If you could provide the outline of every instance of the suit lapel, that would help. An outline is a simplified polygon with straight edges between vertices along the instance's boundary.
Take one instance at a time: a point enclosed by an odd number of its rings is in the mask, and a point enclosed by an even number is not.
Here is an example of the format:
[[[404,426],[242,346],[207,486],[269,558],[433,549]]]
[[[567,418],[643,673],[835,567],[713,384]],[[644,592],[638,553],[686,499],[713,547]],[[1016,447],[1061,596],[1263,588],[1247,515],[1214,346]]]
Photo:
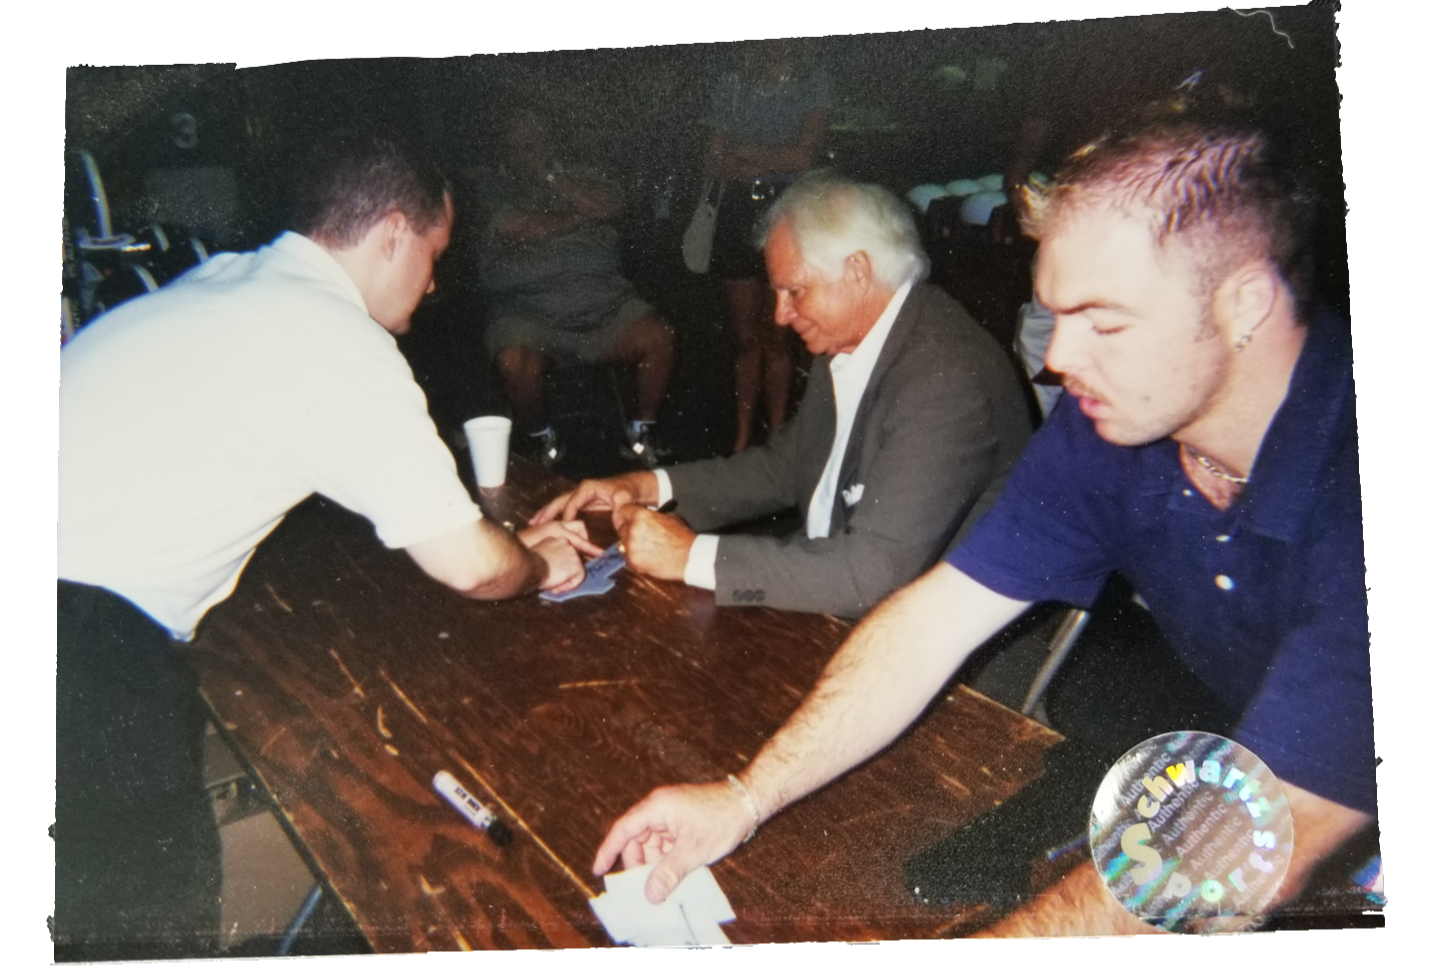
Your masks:
[[[844,490],[852,488],[863,451],[864,439],[869,417],[874,408],[877,392],[887,372],[899,357],[920,315],[919,307],[925,295],[925,284],[916,283],[905,300],[885,342],[861,397],[840,469],[831,518],[830,536],[842,531],[848,520],[848,506],[844,498]],[[826,366],[824,376],[828,384],[831,421],[834,413],[832,382]],[[817,472],[822,475],[823,465],[822,461]],[[832,449],[833,431],[828,440]]]
[[[837,425],[836,404],[830,367],[831,357],[825,354],[815,358],[809,379],[818,404],[816,411],[817,417],[813,431],[801,445],[803,460],[802,464],[803,482],[807,483],[808,492],[801,498],[801,510],[807,515],[808,503],[822,476],[831,451]]]

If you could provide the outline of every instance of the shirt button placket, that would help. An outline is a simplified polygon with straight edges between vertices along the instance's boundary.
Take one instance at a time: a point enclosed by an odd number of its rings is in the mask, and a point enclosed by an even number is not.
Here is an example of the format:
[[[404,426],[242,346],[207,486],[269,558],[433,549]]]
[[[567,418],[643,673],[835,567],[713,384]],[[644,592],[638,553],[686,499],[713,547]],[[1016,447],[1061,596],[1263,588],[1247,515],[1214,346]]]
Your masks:
[[[1215,556],[1217,572],[1214,577],[1214,583],[1221,591],[1230,592],[1235,588],[1236,584],[1232,577],[1225,570],[1233,557],[1231,543],[1233,536],[1226,532],[1215,535],[1215,541],[1218,545]]]

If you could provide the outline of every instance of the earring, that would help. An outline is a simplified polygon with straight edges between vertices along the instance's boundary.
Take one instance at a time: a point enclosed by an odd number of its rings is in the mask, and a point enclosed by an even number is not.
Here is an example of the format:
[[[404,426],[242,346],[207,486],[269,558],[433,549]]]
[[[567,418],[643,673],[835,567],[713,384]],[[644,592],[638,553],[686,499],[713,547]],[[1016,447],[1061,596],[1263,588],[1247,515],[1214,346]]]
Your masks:
[[[1251,343],[1253,336],[1253,332],[1250,332],[1242,337],[1236,342],[1235,347],[1236,351],[1240,353]]]

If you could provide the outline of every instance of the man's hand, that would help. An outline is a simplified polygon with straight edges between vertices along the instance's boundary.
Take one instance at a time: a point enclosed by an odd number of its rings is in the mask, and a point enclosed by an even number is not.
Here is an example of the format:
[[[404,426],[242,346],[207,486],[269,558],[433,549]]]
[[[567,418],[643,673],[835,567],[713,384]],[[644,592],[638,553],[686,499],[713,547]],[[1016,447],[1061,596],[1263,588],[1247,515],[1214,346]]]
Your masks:
[[[623,504],[623,491],[615,494],[620,501],[613,511],[613,523],[621,541],[628,566],[645,575],[664,580],[683,580],[690,550],[696,537],[695,533],[676,517],[659,513],[639,504]]]
[[[870,757],[894,740],[922,711],[969,653],[1028,606],[993,593],[945,563],[941,564],[871,613],[831,660],[815,690],[745,769],[742,783],[754,806],[726,783],[669,787],[656,790],[615,822],[594,860],[594,873],[604,874],[621,854],[627,866],[659,861],[646,886],[646,896],[655,903],[665,898],[685,875],[699,865],[715,862],[739,845],[754,825],[756,809],[760,822]]]
[[[626,869],[658,861],[645,886],[646,897],[654,904],[664,901],[690,871],[723,858],[739,846],[752,830],[754,819],[750,807],[725,782],[657,788],[614,823],[594,859],[593,874],[604,875],[620,857]]]
[[[653,504],[658,499],[658,480],[653,472],[641,471],[599,480],[584,480],[577,488],[554,499],[533,516],[530,521],[534,526],[559,520],[573,521],[581,512],[590,510],[603,511],[611,510],[627,502],[639,502]]]
[[[585,555],[592,557],[602,555],[604,551],[588,540],[587,526],[580,520],[534,525],[517,531],[516,536],[525,546],[533,548],[545,539],[560,539]]]
[[[546,573],[541,583],[542,590],[558,593],[566,592],[581,584],[585,576],[585,567],[579,553],[594,556],[601,555],[603,551],[589,541],[583,522],[554,523],[528,528],[519,532],[516,537],[528,548],[540,556],[546,567]]]

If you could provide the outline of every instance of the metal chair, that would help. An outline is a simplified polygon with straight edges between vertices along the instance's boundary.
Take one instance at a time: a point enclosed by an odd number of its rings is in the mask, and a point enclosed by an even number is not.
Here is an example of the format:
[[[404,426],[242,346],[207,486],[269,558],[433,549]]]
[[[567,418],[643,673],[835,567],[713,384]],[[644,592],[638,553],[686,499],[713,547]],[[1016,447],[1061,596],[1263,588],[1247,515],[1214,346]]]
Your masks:
[[[1023,715],[1032,717],[1039,708],[1051,683],[1090,620],[1090,612],[1077,608],[1072,608],[1067,611],[1055,632],[1050,639],[1047,656],[1029,687],[1021,709]]]

